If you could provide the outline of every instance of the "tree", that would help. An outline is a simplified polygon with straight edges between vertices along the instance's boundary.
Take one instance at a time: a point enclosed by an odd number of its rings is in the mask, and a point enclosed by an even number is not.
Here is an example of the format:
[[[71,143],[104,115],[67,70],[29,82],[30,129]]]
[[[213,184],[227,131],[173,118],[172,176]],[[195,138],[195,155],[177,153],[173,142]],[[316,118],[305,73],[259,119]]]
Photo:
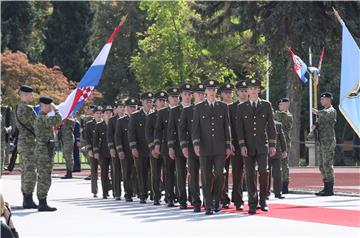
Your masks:
[[[42,53],[43,61],[47,66],[52,67],[57,64],[69,79],[79,82],[86,71],[86,68],[89,64],[89,55],[86,49],[91,33],[91,27],[93,15],[89,2],[62,2],[52,1],[53,11],[47,23],[47,27],[45,31],[45,47]]]

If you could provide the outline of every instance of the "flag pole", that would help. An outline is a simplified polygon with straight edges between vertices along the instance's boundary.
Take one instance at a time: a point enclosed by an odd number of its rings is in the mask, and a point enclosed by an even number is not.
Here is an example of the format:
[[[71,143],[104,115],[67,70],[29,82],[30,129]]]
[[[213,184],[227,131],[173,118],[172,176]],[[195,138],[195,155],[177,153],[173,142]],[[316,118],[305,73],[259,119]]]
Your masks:
[[[313,105],[313,97],[312,84],[313,86],[312,79],[312,75],[313,74],[309,73],[309,117],[310,131],[312,130],[313,122],[313,117],[312,113]],[[312,64],[312,58],[311,47],[309,47],[309,61],[310,67]]]
[[[266,100],[269,101],[269,66],[270,68],[269,63],[269,53],[267,54],[266,65]]]

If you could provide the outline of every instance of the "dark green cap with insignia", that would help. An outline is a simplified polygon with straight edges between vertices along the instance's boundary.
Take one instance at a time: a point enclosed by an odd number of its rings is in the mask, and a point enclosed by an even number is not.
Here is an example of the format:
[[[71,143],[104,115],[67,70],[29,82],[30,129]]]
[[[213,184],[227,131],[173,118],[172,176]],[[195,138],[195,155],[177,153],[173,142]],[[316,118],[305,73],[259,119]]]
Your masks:
[[[204,84],[200,83],[199,83],[195,85],[194,84],[193,91],[196,92],[204,92],[205,91],[205,87]]]
[[[40,96],[39,102],[45,104],[51,104],[53,101],[53,99],[49,97],[43,96],[41,98]]]
[[[133,106],[133,107],[138,105],[139,103],[137,99],[133,98],[130,98],[126,100],[125,103],[126,106]]]
[[[261,81],[255,78],[251,79],[247,81],[247,86],[250,87],[261,87]]]
[[[192,88],[191,84],[187,84],[189,83],[185,84],[184,84],[180,86],[180,92],[182,92],[187,91],[192,92]]]
[[[205,87],[208,88],[217,88],[219,84],[218,81],[211,79],[212,80],[208,80],[205,84]]]
[[[165,91],[162,91],[155,93],[155,99],[162,99],[167,100],[168,96],[168,95]]]
[[[240,81],[236,83],[236,87],[239,91],[239,89],[244,89],[248,87],[247,84],[246,80],[240,80]]]
[[[281,99],[280,98],[279,103],[285,102],[289,102],[289,98],[285,98],[287,97]]]
[[[328,92],[323,92],[325,93],[322,93],[320,97],[322,98],[323,97],[333,99],[333,97],[332,93]]]
[[[153,100],[154,96],[155,95],[151,92],[146,92],[142,94],[141,97],[142,100]]]
[[[28,93],[33,92],[33,88],[31,86],[25,85],[21,85],[19,90],[23,92],[27,92]]]
[[[112,112],[113,111],[113,107],[111,105],[107,105],[104,110],[105,111],[103,112],[108,111]]]
[[[101,111],[101,112],[105,109],[103,107],[99,105],[98,107],[97,105],[94,111],[96,111],[94,112]]]
[[[180,93],[178,88],[172,87],[168,89],[167,92],[170,96],[179,96]]]
[[[225,83],[221,85],[219,89],[221,92],[229,92],[233,91],[234,87],[231,83]]]

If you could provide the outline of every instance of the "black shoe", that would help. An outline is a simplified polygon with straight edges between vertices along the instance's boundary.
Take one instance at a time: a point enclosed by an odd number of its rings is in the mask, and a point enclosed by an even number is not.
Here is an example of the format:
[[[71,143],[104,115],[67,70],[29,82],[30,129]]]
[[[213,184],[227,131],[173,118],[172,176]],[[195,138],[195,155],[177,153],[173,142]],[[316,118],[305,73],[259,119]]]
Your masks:
[[[60,178],[63,179],[72,179],[73,177],[72,176],[72,172],[71,171],[67,171],[67,173],[62,177]]]
[[[146,200],[144,199],[140,199],[140,204],[146,204]]]
[[[288,194],[288,186],[289,182],[283,182],[282,185],[282,194]]]
[[[205,215],[212,215],[215,213],[210,209],[206,209]]]
[[[126,198],[125,201],[128,202],[133,202],[133,199],[131,198]]]
[[[152,204],[156,205],[160,205],[160,201],[158,200],[154,200],[154,203]]]
[[[262,207],[260,209],[263,211],[267,212],[269,210],[267,205],[266,202],[263,202],[260,206]]]
[[[180,209],[187,209],[187,207],[188,209],[187,204],[180,204]]]
[[[220,205],[219,201],[215,201],[214,204],[214,212],[217,212],[215,213],[220,212],[221,208],[220,210]]]
[[[46,198],[44,199],[39,199],[39,203],[38,210],[40,212],[45,212],[47,211],[52,212],[57,210],[57,208],[48,206]]]
[[[108,196],[104,195],[103,194],[103,199],[108,199]]]
[[[277,195],[275,195],[275,198],[282,199],[286,198],[280,194]]]
[[[23,194],[23,208],[26,209],[37,209],[38,207],[38,206],[33,200],[32,194]]]
[[[84,180],[91,180],[91,175],[90,175],[86,177],[85,176]]]
[[[324,188],[320,191],[314,194],[317,196],[324,196],[321,194],[325,193],[325,192],[328,188],[328,183],[324,182]]]
[[[173,201],[169,201],[167,206],[170,207],[175,207],[174,202]]]
[[[327,188],[323,191],[325,192],[320,193],[319,196],[330,196],[334,195],[333,190],[333,183],[328,182],[324,183],[327,185],[325,187]]]
[[[115,200],[121,200],[121,197],[115,197]]]
[[[236,210],[241,210],[242,212],[243,208],[243,204],[239,204],[241,205],[236,205]]]
[[[97,198],[97,194],[93,194],[93,197],[96,198]]]
[[[201,212],[201,210],[200,206],[195,206],[194,208],[194,212],[199,213],[197,212]]]
[[[227,209],[229,209],[229,203],[224,203],[222,207],[222,208]]]
[[[248,213],[248,214],[252,215],[256,214],[256,207],[250,207]]]
[[[73,169],[72,173],[73,172],[81,172],[81,169]]]

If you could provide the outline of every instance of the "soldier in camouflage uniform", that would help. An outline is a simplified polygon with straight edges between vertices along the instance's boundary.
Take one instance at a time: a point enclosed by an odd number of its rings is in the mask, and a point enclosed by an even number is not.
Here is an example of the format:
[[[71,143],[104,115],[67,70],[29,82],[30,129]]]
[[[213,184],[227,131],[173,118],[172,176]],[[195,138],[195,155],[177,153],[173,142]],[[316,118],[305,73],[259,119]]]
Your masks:
[[[36,120],[34,124],[34,128],[36,137],[35,156],[36,160],[36,166],[38,173],[37,196],[39,200],[39,204],[38,211],[55,211],[58,209],[48,206],[47,201],[47,197],[51,184],[51,175],[53,167],[54,147],[55,144],[54,139],[54,127],[61,123],[62,118],[59,112],[54,104],[52,99],[48,97],[41,97],[40,100],[41,111]],[[54,110],[56,115],[52,116],[48,116],[49,111],[50,112]]]
[[[324,109],[320,110],[313,109],[313,113],[317,116],[317,122],[313,129],[317,131],[316,145],[316,149],[319,163],[319,169],[322,175],[324,184],[324,189],[315,195],[322,196],[329,196],[333,195],[334,176],[333,165],[336,143],[335,132],[334,128],[336,123],[337,114],[335,110],[332,105],[332,101],[333,97],[331,93],[326,92],[321,94],[321,98],[320,102]]]
[[[65,119],[65,120],[61,126],[58,133],[58,137],[61,144],[63,155],[64,160],[65,158],[66,166],[66,174],[62,177],[60,178],[65,179],[71,179],[72,177],[73,164],[74,160],[73,156],[74,140],[74,136],[73,132],[75,125],[75,121],[74,119],[69,117],[70,118]]]
[[[19,130],[18,143],[18,151],[20,156],[21,166],[21,190],[24,196],[23,205],[23,209],[36,208],[38,207],[34,202],[32,196],[35,187],[36,179],[36,157],[34,156],[35,140],[34,124],[36,116],[36,114],[32,106],[28,104],[33,100],[33,91],[32,87],[26,85],[22,85],[19,90],[21,101],[17,106],[15,110],[16,126]]]
[[[290,134],[292,126],[293,118],[292,114],[289,111],[289,100],[288,98],[284,98],[279,101],[279,111],[276,111],[274,115],[274,119],[282,124],[282,127],[284,132],[287,145],[287,151],[290,151],[291,147],[291,143]],[[287,157],[281,160],[282,174],[282,190],[283,194],[287,194],[288,192],[289,178],[289,163],[288,165],[289,158]]]

